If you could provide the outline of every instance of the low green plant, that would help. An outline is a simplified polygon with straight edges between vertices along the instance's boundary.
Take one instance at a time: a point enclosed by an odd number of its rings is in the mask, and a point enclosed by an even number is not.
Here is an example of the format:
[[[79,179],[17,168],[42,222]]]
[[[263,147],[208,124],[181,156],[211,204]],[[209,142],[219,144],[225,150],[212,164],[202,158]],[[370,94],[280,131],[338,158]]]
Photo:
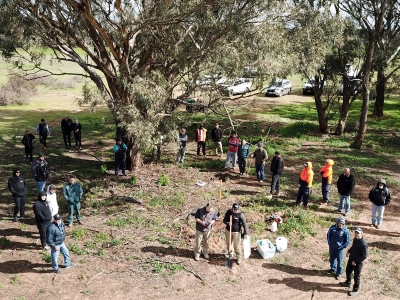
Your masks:
[[[6,247],[10,245],[11,243],[11,239],[10,241],[7,237],[3,236],[0,239],[0,246],[2,247]]]
[[[23,230],[27,229],[28,225],[25,223],[19,223],[19,226],[21,230]]]
[[[157,240],[162,244],[169,244],[172,242],[168,239],[163,237],[159,237]]]
[[[77,245],[78,244],[72,244],[74,245],[69,245],[68,249],[72,252],[78,255],[84,255],[85,253],[86,252]]]
[[[11,279],[10,283],[14,285],[20,285],[21,283],[20,277],[19,274],[16,274],[12,276]]]
[[[41,288],[42,289],[39,289],[38,293],[43,294],[45,293],[45,289]]]
[[[100,248],[98,248],[97,253],[100,257],[102,257],[106,254],[105,253],[104,249]]]
[[[43,251],[43,260],[48,263],[51,263],[52,261],[52,259],[51,254],[46,251]]]
[[[86,276],[84,274],[80,274],[80,276],[79,274],[77,278],[80,280],[82,280],[86,279]]]
[[[81,227],[77,227],[72,230],[68,232],[68,235],[72,237],[75,240],[81,240],[86,236],[87,232],[87,230],[85,228]]]
[[[95,236],[95,238],[94,236],[96,242],[102,243],[104,244],[108,243],[109,239],[109,235],[107,233],[103,232],[98,232]]]
[[[87,241],[89,242],[86,242],[86,248],[89,249],[94,249],[95,247],[95,243],[91,241]]]
[[[115,239],[111,240],[111,245],[113,246],[117,246],[121,244],[123,242],[119,239]]]
[[[162,174],[158,179],[157,184],[160,186],[168,186],[170,184],[170,180],[168,175],[166,174]]]
[[[172,264],[174,263],[166,263],[155,260],[152,260],[151,263],[150,263],[153,269],[153,272],[158,273],[170,274],[174,274],[182,270],[183,270],[183,265],[180,263]]]
[[[131,185],[136,185],[138,181],[137,177],[135,176],[133,176],[131,177],[126,181]]]

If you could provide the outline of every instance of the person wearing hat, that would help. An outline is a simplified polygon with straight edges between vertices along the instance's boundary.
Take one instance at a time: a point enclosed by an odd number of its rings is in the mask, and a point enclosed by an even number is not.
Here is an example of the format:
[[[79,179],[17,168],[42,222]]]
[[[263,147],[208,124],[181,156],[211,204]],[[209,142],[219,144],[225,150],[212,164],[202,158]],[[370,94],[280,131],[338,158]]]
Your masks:
[[[375,226],[378,230],[382,223],[385,206],[389,204],[391,200],[391,195],[386,185],[386,181],[380,178],[377,184],[369,193],[369,199],[372,203],[372,212],[371,227]]]
[[[314,173],[312,169],[312,163],[310,162],[306,162],[300,175],[299,180],[300,187],[299,188],[296,203],[296,205],[299,205],[302,201],[303,203],[304,208],[307,208],[308,204],[309,196],[310,194],[313,181]]]
[[[255,150],[251,157],[254,157],[255,159],[255,165],[257,177],[257,179],[261,184],[264,180],[264,166],[265,162],[268,158],[268,155],[266,151],[263,147],[264,146],[262,142],[259,142],[258,145],[258,149]]]
[[[328,204],[329,200],[329,194],[332,181],[332,176],[333,172],[332,167],[334,165],[334,161],[331,159],[326,159],[325,164],[320,170],[321,178],[322,176],[322,181],[321,190],[323,198],[323,202],[324,204]]]
[[[276,151],[274,156],[271,161],[270,170],[272,174],[272,179],[271,184],[270,195],[279,195],[280,189],[280,179],[282,175],[284,167],[284,161],[279,151]]]
[[[351,283],[351,276],[354,271],[354,283],[352,291],[348,292],[351,297],[358,293],[360,285],[360,276],[363,265],[364,260],[368,257],[368,246],[367,242],[363,238],[363,232],[361,228],[354,229],[355,237],[352,245],[347,252],[346,257],[349,257],[346,268],[346,281],[339,284],[346,287],[350,287]]]
[[[63,137],[63,139],[65,144],[65,148],[68,149],[68,147],[71,148],[71,140],[72,124],[72,120],[67,116],[61,120],[61,126]]]
[[[26,160],[31,162],[32,164],[33,148],[33,139],[35,139],[35,136],[28,130],[26,130],[25,134],[22,139],[21,141],[25,148],[25,150]],[[29,155],[29,159],[28,157]]]
[[[122,168],[122,174],[123,176],[127,176],[126,171],[126,162],[127,146],[123,143],[121,138],[116,138],[116,143],[113,148],[113,151],[115,155],[115,175],[118,176],[120,167]]]
[[[67,226],[71,227],[73,224],[73,219],[74,209],[76,212],[76,217],[79,224],[83,225],[82,218],[80,211],[81,207],[81,200],[83,195],[83,191],[82,187],[76,180],[75,176],[71,175],[70,177],[69,175],[69,181],[64,187],[63,191],[63,195],[67,203],[68,209],[68,219],[69,223]]]
[[[44,191],[45,186],[48,179],[50,175],[50,167],[47,161],[45,160],[44,153],[40,153],[38,158],[32,163],[31,167],[31,171],[34,177],[37,187],[39,193],[43,191]]]
[[[246,172],[247,160],[250,155],[250,147],[244,139],[241,142],[241,143],[238,148],[238,159],[239,169],[240,175],[245,175]]]
[[[24,218],[29,217],[25,213],[25,206],[27,191],[27,186],[25,180],[22,176],[19,168],[13,168],[13,176],[8,179],[8,188],[12,195],[15,204],[13,216],[13,221],[18,223],[18,213],[20,214],[20,218]]]
[[[228,149],[226,158],[225,163],[224,170],[227,171],[229,170],[229,164],[231,160],[232,162],[232,169],[234,170],[236,169],[236,165],[238,148],[240,144],[240,140],[238,139],[236,131],[233,131],[228,139]]]
[[[36,128],[36,133],[40,134],[39,135],[41,145],[42,143],[42,147],[45,151],[47,144],[46,143],[48,135],[50,135],[50,131],[48,125],[46,124],[44,119],[41,119],[41,121]]]
[[[327,241],[329,246],[330,266],[329,273],[336,273],[335,278],[338,280],[342,277],[342,265],[344,258],[344,249],[347,248],[350,242],[350,237],[348,229],[345,226],[345,220],[343,217],[339,217],[336,221],[336,224],[332,225],[329,229],[327,235]]]
[[[61,215],[55,214],[53,217],[54,221],[48,226],[47,231],[47,244],[50,246],[51,250],[52,266],[55,273],[60,274],[61,272],[58,265],[58,257],[60,252],[64,255],[64,262],[65,268],[70,268],[76,266],[70,260],[69,251],[64,242],[66,237],[66,232],[64,224],[61,219]]]
[[[33,208],[35,216],[36,224],[39,231],[40,237],[41,247],[42,245],[43,250],[47,250],[51,249],[46,245],[46,234],[47,228],[51,222],[52,218],[51,212],[49,207],[46,201],[47,196],[46,192],[42,191],[39,194],[37,199],[34,204]]]
[[[48,205],[51,212],[52,217],[53,216],[58,213],[59,208],[57,200],[56,189],[54,185],[52,184],[48,186],[47,191],[47,197],[46,201]]]
[[[215,123],[215,127],[211,130],[211,137],[214,143],[215,155],[220,156],[224,155],[223,154],[222,142],[221,141],[223,136],[223,132],[218,123]]]
[[[202,124],[200,124],[198,129],[196,129],[195,135],[195,139],[197,142],[197,156],[201,155],[200,154],[201,149],[202,151],[203,156],[206,156],[206,147],[207,133],[207,129],[203,127],[205,126]]]
[[[211,203],[207,203],[204,207],[198,209],[195,214],[196,226],[196,232],[195,236],[196,244],[194,252],[194,259],[198,262],[201,252],[201,245],[203,242],[203,254],[205,259],[209,258],[209,254],[208,242],[212,228],[212,226],[216,220],[216,211],[212,208]]]
[[[242,260],[241,237],[242,227],[244,231],[244,235],[248,235],[248,229],[245,216],[239,209],[239,205],[233,202],[232,209],[227,210],[224,216],[223,222],[226,226],[225,236],[226,238],[227,250],[232,249],[232,245],[229,245],[229,239],[233,245],[233,249],[236,255],[237,260],[237,264],[240,265]],[[232,223],[230,220],[232,215]],[[231,229],[231,237],[230,234],[230,227]]]
[[[343,174],[340,175],[337,181],[337,187],[340,198],[339,206],[337,210],[337,212],[342,213],[342,209],[345,208],[345,215],[349,214],[350,211],[351,195],[355,186],[355,180],[354,176],[350,173],[350,168],[345,168]]]

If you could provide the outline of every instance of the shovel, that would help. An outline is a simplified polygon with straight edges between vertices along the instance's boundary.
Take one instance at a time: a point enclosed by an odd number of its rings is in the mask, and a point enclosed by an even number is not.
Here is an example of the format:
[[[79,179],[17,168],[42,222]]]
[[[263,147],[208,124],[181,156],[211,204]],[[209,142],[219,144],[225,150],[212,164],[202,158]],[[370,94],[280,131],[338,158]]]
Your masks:
[[[219,194],[218,209],[217,217],[221,216],[220,215],[220,206],[222,195],[222,180],[220,180],[220,185]]]
[[[231,270],[232,266],[232,259],[231,255],[232,257],[231,250],[231,238],[232,226],[230,226],[229,236],[229,240],[228,255],[226,259],[226,263],[225,266],[226,268],[230,268]],[[232,224],[232,214],[230,217],[230,224]]]

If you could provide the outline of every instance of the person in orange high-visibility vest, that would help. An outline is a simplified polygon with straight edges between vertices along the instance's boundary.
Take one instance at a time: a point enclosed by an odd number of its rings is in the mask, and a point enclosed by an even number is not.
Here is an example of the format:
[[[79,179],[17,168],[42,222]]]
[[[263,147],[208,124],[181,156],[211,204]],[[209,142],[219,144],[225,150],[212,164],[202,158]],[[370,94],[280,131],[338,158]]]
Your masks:
[[[206,143],[207,133],[207,129],[204,128],[203,124],[200,124],[199,128],[196,131],[197,150],[197,156],[201,155],[200,154],[200,149],[202,149],[202,152],[205,157],[206,153]]]
[[[303,203],[304,208],[307,208],[308,202],[309,197],[312,185],[314,174],[313,170],[312,169],[312,163],[310,162],[306,162],[305,164],[304,162],[304,167],[300,175],[299,182],[300,185],[297,197],[296,204],[297,205],[299,205],[302,201]]]
[[[327,159],[324,166],[320,169],[320,173],[322,177],[322,190],[323,202],[324,204],[328,204],[329,200],[329,194],[332,181],[332,176],[333,172],[332,167],[334,165],[334,161],[331,159]]]

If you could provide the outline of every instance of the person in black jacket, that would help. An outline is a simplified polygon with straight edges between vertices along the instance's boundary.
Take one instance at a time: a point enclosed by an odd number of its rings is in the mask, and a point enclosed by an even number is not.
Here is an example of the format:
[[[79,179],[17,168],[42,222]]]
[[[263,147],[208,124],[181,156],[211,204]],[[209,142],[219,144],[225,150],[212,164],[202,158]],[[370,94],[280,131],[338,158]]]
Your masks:
[[[223,132],[218,123],[215,123],[215,127],[211,130],[211,137],[214,142],[215,153],[217,156],[219,155],[222,156],[223,154],[222,142],[221,141],[223,136]],[[218,154],[218,150],[220,153],[221,154]]]
[[[47,138],[50,134],[50,130],[44,119],[41,119],[41,121],[36,128],[36,133],[38,133],[40,138],[40,143],[42,144],[42,148],[45,149],[46,149],[47,143],[46,145]]]
[[[354,270],[354,280],[353,291],[349,292],[349,296],[353,296],[357,294],[359,290],[360,284],[360,276],[363,265],[364,260],[368,257],[368,247],[367,243],[363,238],[363,232],[361,228],[357,228],[353,231],[355,232],[355,237],[352,245],[347,252],[346,256],[350,258],[349,259],[346,268],[346,281],[339,284],[346,287],[350,287],[351,281],[351,276]]]
[[[239,209],[239,205],[237,203],[233,203],[232,208],[226,212],[224,217],[223,222],[226,226],[226,230],[225,234],[227,247],[228,251],[232,249],[232,245],[229,245],[229,239],[233,244],[233,248],[237,258],[237,264],[240,265],[242,260],[241,241],[241,232],[243,227],[244,235],[248,235],[248,229],[245,216]],[[230,233],[230,227],[232,227],[231,233],[231,237],[229,237]],[[230,221],[231,215],[232,217],[232,221]]]
[[[280,179],[283,172],[284,166],[284,161],[279,151],[276,151],[274,156],[271,161],[270,170],[272,174],[272,180],[271,184],[270,195],[279,195],[280,187]]]
[[[67,115],[61,122],[61,126],[63,137],[63,138],[65,145],[66,150],[68,147],[71,148],[71,141],[72,121]]]
[[[80,123],[79,123],[77,119],[76,118],[71,126],[72,131],[74,132],[74,136],[76,144],[76,149],[78,150],[82,150],[81,145],[81,131],[82,127]]]
[[[25,213],[25,206],[27,191],[27,187],[26,183],[24,179],[20,173],[21,173],[19,168],[15,168],[14,170],[13,168],[13,176],[9,178],[8,183],[8,187],[14,199],[15,205],[13,216],[13,220],[14,222],[18,222],[18,211],[20,214],[20,218],[24,218],[28,217]]]
[[[38,159],[33,162],[31,166],[31,171],[33,175],[36,182],[37,188],[39,193],[43,191],[44,191],[45,186],[48,178],[49,178],[50,174],[50,167],[48,163],[45,159],[44,157],[44,153],[40,153]]]
[[[391,196],[389,191],[386,186],[386,181],[383,179],[379,179],[379,180],[377,184],[374,188],[373,187],[369,193],[369,199],[372,203],[372,214],[371,227],[375,226],[378,230],[382,223],[385,206],[389,204],[391,200]],[[378,218],[376,218],[377,212],[378,214]]]
[[[26,160],[32,162],[33,148],[33,139],[36,137],[28,130],[27,130],[21,142],[24,144],[25,148],[25,150]],[[28,157],[29,154],[29,159]]]
[[[33,207],[35,215],[36,224],[39,231],[41,244],[44,251],[45,250],[49,250],[51,248],[50,247],[46,245],[46,231],[52,220],[52,217],[50,209],[46,201],[47,197],[47,196],[46,192],[42,191],[43,192],[40,192],[36,201],[35,202]]]
[[[337,212],[341,213],[344,207],[344,201],[345,203],[345,215],[349,214],[350,210],[350,197],[353,191],[355,185],[355,181],[354,177],[351,173],[350,175],[350,170],[351,169],[348,168],[344,169],[344,173],[340,175],[337,181],[337,186],[338,192],[340,196],[340,203]]]

